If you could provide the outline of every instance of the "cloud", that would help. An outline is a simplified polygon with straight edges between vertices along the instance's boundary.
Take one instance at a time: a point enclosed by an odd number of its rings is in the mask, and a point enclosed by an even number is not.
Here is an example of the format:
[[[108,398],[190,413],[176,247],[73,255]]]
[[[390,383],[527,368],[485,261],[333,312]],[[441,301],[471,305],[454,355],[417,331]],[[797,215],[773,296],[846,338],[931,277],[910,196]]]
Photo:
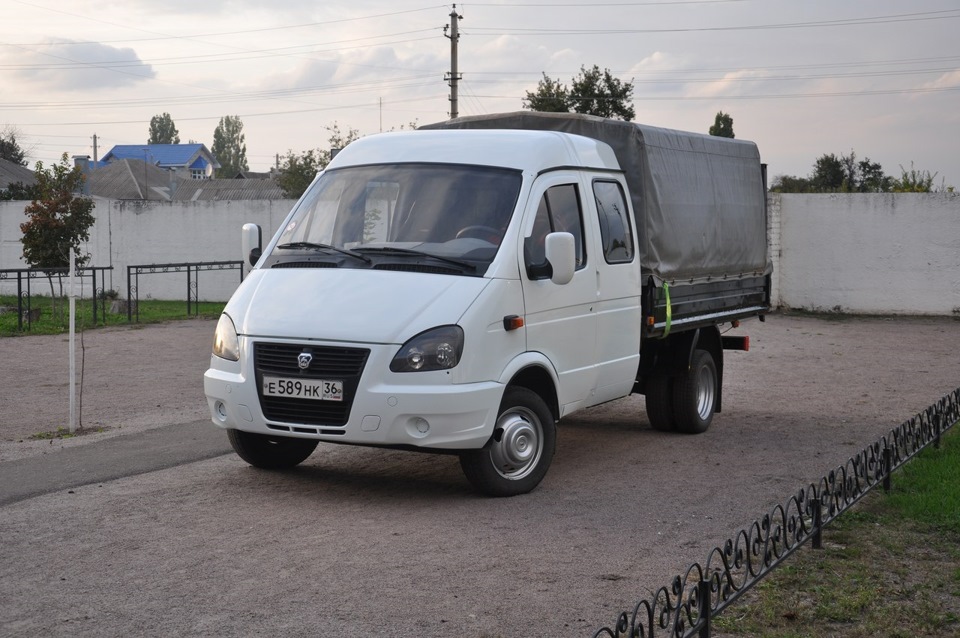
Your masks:
[[[64,40],[49,40],[44,44],[22,47],[27,53],[16,55],[15,64],[8,64],[8,68],[12,68],[20,79],[39,88],[69,91],[87,91],[105,88],[129,87],[155,77],[156,73],[152,66],[143,62],[132,48],[117,48],[105,44]]]

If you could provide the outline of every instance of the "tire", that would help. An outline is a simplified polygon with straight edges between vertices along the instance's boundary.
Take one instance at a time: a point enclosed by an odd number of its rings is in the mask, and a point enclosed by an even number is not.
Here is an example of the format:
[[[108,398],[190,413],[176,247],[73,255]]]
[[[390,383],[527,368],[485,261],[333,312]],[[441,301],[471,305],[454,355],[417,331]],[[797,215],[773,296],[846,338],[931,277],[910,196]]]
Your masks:
[[[690,367],[686,373],[675,378],[673,386],[673,408],[678,432],[697,434],[705,432],[710,426],[715,410],[718,393],[718,383],[719,379],[715,362],[709,352],[697,349],[694,353]]]
[[[266,435],[241,431],[234,429],[229,429],[227,433],[231,445],[240,458],[255,467],[263,469],[285,469],[294,467],[309,457],[318,445],[318,441],[295,438]]]
[[[677,430],[677,426],[673,406],[673,383],[670,377],[663,375],[654,375],[647,378],[645,392],[645,399],[647,415],[652,427],[656,430],[664,432],[673,432]]]
[[[543,399],[533,391],[522,387],[509,387],[504,394],[492,438],[482,449],[463,452],[460,456],[461,467],[468,480],[480,492],[490,496],[513,496],[530,492],[541,482],[551,463],[555,450],[556,428],[553,416]]]

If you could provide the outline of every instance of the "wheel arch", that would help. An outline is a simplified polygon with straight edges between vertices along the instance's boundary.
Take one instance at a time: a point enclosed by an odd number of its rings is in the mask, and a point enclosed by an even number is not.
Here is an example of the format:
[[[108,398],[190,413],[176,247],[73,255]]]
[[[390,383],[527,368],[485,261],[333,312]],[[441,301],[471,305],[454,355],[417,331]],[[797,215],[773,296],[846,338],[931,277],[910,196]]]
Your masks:
[[[555,421],[559,421],[560,415],[559,397],[557,390],[559,380],[556,372],[549,360],[537,353],[527,353],[513,360],[500,379],[505,387],[515,386],[524,387],[538,394],[547,405]]]

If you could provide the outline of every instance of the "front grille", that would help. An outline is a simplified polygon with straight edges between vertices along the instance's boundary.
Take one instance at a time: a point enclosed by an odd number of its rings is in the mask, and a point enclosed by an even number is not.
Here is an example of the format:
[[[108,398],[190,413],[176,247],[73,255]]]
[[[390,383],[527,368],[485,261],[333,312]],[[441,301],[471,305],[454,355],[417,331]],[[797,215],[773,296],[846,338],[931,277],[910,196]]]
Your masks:
[[[263,413],[268,420],[302,424],[343,427],[348,422],[352,405],[369,352],[368,349],[319,346],[308,344],[283,344],[260,342],[254,344],[254,363],[258,392]],[[262,379],[264,374],[281,377],[343,381],[344,399],[340,402],[267,396],[262,395]],[[308,370],[301,370],[298,365],[298,356],[308,351],[313,358]]]

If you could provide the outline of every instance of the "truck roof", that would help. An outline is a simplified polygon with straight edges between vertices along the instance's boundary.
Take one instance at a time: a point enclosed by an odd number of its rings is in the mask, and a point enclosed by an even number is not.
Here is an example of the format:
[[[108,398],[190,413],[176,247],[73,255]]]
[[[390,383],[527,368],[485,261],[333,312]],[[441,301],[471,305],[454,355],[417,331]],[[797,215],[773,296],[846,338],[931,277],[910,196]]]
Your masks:
[[[348,145],[329,165],[330,169],[351,165],[421,162],[434,162],[504,167],[537,173],[557,167],[572,166],[602,170],[620,170],[615,154],[609,145],[596,139],[554,131],[507,130],[454,130],[434,131],[418,130],[384,133],[362,138]]]

